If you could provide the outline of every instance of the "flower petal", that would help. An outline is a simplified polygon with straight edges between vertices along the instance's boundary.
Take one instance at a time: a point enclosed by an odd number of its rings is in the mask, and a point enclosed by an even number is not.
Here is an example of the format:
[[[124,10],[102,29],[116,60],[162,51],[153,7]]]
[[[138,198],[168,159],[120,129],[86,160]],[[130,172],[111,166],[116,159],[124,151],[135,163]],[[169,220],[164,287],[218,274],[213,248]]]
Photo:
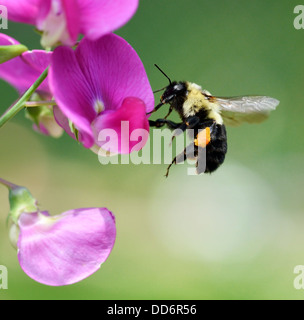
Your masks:
[[[42,47],[51,47],[59,42],[66,45],[74,45],[77,39],[80,28],[79,21],[79,13],[78,0],[44,0],[40,6],[39,16],[37,18],[37,28],[43,32],[41,43]]]
[[[149,134],[149,125],[146,114],[146,107],[143,101],[137,98],[129,97],[124,100],[121,107],[115,111],[104,113],[99,116],[92,125],[94,129],[96,144],[103,148],[105,151],[109,151],[112,153],[117,153],[126,154],[132,151],[137,151],[141,149],[147,141]],[[141,141],[132,141],[130,138],[133,131],[139,129],[140,133]],[[116,133],[115,137],[111,134],[110,141],[106,138],[109,131],[104,129],[113,129]],[[142,147],[138,148],[139,142]]]
[[[24,52],[21,56],[17,57],[2,64],[0,64],[0,78],[6,81],[16,88],[21,94],[30,87],[34,83],[49,64],[52,53],[41,50],[34,50],[32,51]],[[0,46],[11,45],[15,45],[20,43],[18,41],[4,34],[0,34]],[[49,93],[50,91],[48,84],[46,79],[40,86],[38,90],[39,90],[43,93]]]
[[[62,0],[62,5],[64,9],[65,13],[66,20],[68,32],[71,40],[71,42],[75,43],[78,37],[78,36],[80,29],[80,18],[83,14],[78,14],[81,12],[79,6],[78,0]]]
[[[69,120],[62,112],[58,106],[54,106],[53,109],[54,117],[58,125],[71,137],[75,140],[79,140],[80,141],[85,145],[90,145],[91,143],[91,136],[87,135],[82,132],[78,132],[78,139],[76,138],[75,133],[72,132],[71,129],[70,125]]]
[[[81,14],[81,24],[82,28],[81,32],[91,40],[95,40],[106,34],[115,30],[123,25],[133,16],[137,9],[139,0],[114,0],[110,1],[106,0],[83,0],[79,1],[79,5]]]
[[[30,24],[35,24],[36,22],[36,18],[38,15],[39,11],[39,7],[41,0],[2,0],[0,5],[4,5],[7,8],[8,12],[8,19],[17,22],[25,23]],[[44,0],[42,0],[43,3]]]
[[[0,46],[13,45],[21,44],[18,41],[11,37],[2,33],[0,33]]]
[[[120,107],[123,101],[126,97],[136,97],[142,100],[146,105],[146,111],[149,112],[154,109],[154,96],[146,73],[143,65],[135,50],[125,40],[118,36],[113,34],[109,34],[96,41],[90,41],[84,38],[76,49],[76,53],[77,59],[82,70],[88,80],[96,98],[100,98],[105,106],[106,110],[114,110]]]
[[[49,83],[57,104],[65,116],[72,121],[75,126],[82,134],[82,141],[85,147],[90,148],[94,143],[93,133],[90,125],[96,116],[96,112],[93,107],[94,105],[95,96],[82,70],[79,65],[74,52],[71,48],[65,47],[57,47],[52,56],[52,61],[49,73]]]
[[[69,211],[58,216],[48,216],[38,213],[26,214],[22,214],[19,220],[20,232],[18,243],[18,258],[21,266],[25,273],[35,280],[41,283],[52,286],[59,286],[75,283],[87,277],[99,269],[100,265],[107,259],[114,245],[116,236],[115,219],[111,212],[104,208],[88,208]]]
[[[34,83],[49,64],[52,53],[41,50],[32,50],[24,53],[20,56],[6,62],[0,65],[0,78],[6,81],[16,88],[19,92],[21,94],[26,90]],[[50,95],[50,91],[47,79],[39,86],[37,92]]]
[[[36,26],[38,30],[42,30],[43,29],[43,25],[45,20],[49,14],[51,10],[52,6],[52,0],[40,0],[38,4],[37,2],[37,14],[35,22]]]
[[[60,137],[63,133],[63,129],[62,128],[57,122],[54,117],[53,111],[53,107],[45,106],[41,106],[39,107],[35,107],[27,108],[25,112],[26,112],[26,117],[33,122],[33,129],[38,132],[44,135],[51,136],[55,138],[56,138]]]
[[[58,106],[54,106],[53,109],[54,117],[59,126],[64,129],[65,132],[71,137],[76,140],[75,134],[73,133],[72,133],[69,122],[68,118],[64,116],[64,115]]]

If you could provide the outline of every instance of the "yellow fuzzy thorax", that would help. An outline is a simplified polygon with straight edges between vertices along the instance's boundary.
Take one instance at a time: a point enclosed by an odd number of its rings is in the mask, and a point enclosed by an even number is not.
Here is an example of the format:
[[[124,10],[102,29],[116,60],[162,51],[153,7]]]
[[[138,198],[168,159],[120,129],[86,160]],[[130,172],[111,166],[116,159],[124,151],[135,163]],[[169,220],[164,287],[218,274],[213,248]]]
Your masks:
[[[208,91],[204,90],[198,85],[194,83],[187,82],[187,97],[183,105],[183,111],[185,117],[193,116],[198,113],[202,109],[208,111],[208,119],[214,119],[218,124],[222,124],[223,120],[219,112],[219,106],[216,102],[212,102],[208,99],[206,95],[211,95]]]

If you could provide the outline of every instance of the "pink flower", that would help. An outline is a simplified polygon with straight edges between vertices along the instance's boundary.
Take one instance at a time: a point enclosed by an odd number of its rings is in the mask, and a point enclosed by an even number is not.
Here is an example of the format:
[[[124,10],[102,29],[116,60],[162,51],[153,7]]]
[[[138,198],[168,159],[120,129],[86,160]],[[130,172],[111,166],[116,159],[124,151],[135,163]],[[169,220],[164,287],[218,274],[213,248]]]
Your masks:
[[[36,199],[31,194],[27,188],[18,186],[11,183],[0,178],[0,183],[9,189],[10,212],[9,216],[11,224],[10,231],[10,239],[12,243],[18,250],[18,258],[21,267],[26,274],[36,281],[51,286],[57,286],[68,285],[84,279],[99,269],[100,265],[105,262],[113,248],[116,237],[116,232],[115,219],[112,213],[106,208],[86,208],[71,210],[55,216],[50,216],[48,212],[39,210]]]
[[[18,56],[4,63],[0,64],[0,78],[4,80],[16,88],[20,96],[36,81],[41,74],[49,65],[52,53],[41,50],[34,50],[25,52]],[[58,126],[58,125],[54,119],[53,108],[45,106],[43,107],[28,108],[26,114],[34,123],[33,127],[37,131],[43,134],[58,137],[62,134],[62,128]],[[31,101],[38,100],[51,100],[52,96],[47,79],[45,79],[31,98]],[[19,44],[19,42],[9,36],[0,33],[0,46],[7,46]]]
[[[90,39],[94,40],[106,34],[115,30],[125,24],[134,14],[138,6],[138,0],[44,0],[2,0],[1,4],[6,6],[8,10],[8,18],[13,21],[35,25],[43,34],[41,42],[44,47],[50,47],[59,42],[66,45],[73,45],[77,40],[79,34],[82,33]]]
[[[122,135],[121,124],[127,121],[130,133],[137,129],[150,130],[146,113],[152,111],[154,107],[154,96],[142,62],[135,51],[125,40],[114,34],[109,34],[95,41],[82,40],[75,51],[68,47],[57,47],[52,56],[49,74],[49,83],[58,107],[54,109],[55,117],[62,127],[72,136],[82,142],[85,148],[102,147],[106,144],[99,139],[99,133],[105,129],[112,129],[117,133],[118,145],[110,146],[112,152],[127,153],[134,151],[137,142],[133,141],[125,145],[120,141],[130,138]],[[67,118],[71,121],[76,130],[72,130]]]
[[[82,208],[68,211],[57,216],[51,216],[46,212],[23,213],[19,218],[18,225],[20,232],[17,244],[18,252],[18,259],[21,267],[25,273],[36,281],[51,286],[59,286],[72,284],[82,280],[98,270],[101,264],[105,262],[113,248],[116,236],[115,218],[107,208]]]

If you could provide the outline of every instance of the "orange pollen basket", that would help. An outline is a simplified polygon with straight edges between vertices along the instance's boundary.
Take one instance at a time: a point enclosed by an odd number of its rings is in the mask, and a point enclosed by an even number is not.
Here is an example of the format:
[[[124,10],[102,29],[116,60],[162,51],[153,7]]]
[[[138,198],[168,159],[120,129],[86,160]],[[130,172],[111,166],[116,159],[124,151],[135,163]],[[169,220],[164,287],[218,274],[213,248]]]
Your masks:
[[[210,127],[207,127],[207,128],[198,133],[197,137],[194,140],[194,144],[197,146],[204,148],[209,144],[211,140],[210,131]]]

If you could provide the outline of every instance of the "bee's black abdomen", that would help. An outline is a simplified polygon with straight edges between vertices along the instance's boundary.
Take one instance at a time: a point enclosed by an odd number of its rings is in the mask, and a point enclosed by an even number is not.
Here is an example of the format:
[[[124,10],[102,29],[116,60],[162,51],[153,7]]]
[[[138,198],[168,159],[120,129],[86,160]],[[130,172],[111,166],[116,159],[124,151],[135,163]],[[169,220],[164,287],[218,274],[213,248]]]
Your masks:
[[[210,173],[216,170],[224,161],[227,150],[227,142],[226,129],[224,125],[216,124],[212,129],[210,142],[206,148],[206,163],[200,164],[198,161],[197,170],[198,174],[205,172],[206,173]]]

